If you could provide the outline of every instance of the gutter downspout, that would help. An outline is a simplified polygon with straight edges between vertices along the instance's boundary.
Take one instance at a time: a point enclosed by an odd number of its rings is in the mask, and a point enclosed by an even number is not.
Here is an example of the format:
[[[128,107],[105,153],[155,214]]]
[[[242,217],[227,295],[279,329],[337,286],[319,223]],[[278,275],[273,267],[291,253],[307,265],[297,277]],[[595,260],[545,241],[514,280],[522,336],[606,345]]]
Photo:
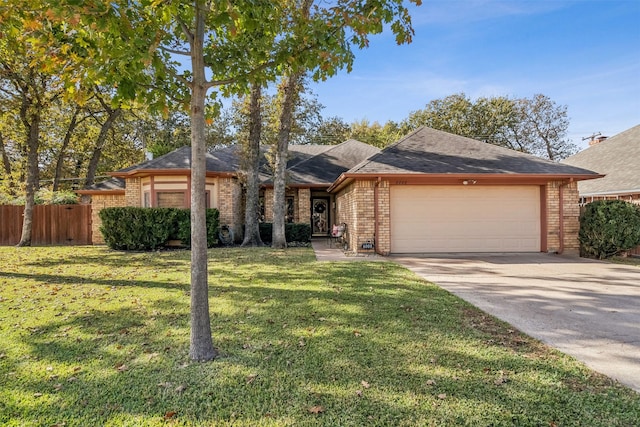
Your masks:
[[[381,177],[377,177],[377,179],[374,185],[374,252],[380,256],[380,253],[378,248],[379,226],[379,209],[378,205],[379,197],[379,186],[381,181]]]

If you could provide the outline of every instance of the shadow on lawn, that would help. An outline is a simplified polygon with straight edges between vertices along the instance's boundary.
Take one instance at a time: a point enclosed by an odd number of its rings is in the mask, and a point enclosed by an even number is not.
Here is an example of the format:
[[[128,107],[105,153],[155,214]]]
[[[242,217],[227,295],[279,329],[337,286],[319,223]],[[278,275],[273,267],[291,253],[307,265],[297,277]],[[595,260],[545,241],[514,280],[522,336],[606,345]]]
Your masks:
[[[45,393],[53,395],[35,411],[16,400],[1,407],[4,414],[19,414],[22,421],[35,423],[104,424],[114,417],[127,415],[161,423],[166,412],[177,411],[176,420],[213,423],[344,425],[420,425],[435,421],[443,424],[470,423],[489,425],[570,423],[584,419],[587,406],[609,425],[615,411],[640,414],[637,400],[619,408],[610,403],[611,383],[603,380],[602,389],[590,390],[585,379],[593,374],[572,364],[566,358],[485,315],[443,290],[408,275],[405,270],[391,263],[373,263],[369,265],[300,263],[299,268],[268,272],[252,269],[223,277],[224,283],[211,282],[211,307],[214,342],[223,354],[215,363],[188,363],[188,297],[145,299],[141,292],[142,303],[105,312],[98,307],[55,320],[22,338],[36,360],[53,364],[79,365],[82,369],[28,376],[8,385],[17,393]],[[92,283],[113,286],[176,288],[173,284],[155,282],[91,279]],[[79,277],[63,277],[64,282],[54,282],[55,276],[0,273],[6,277],[28,278],[61,284]],[[323,406],[324,412],[319,416],[307,412],[313,406]],[[212,266],[211,274],[221,274],[222,269]],[[300,288],[280,285],[299,282]]]
[[[117,279],[103,279],[90,276],[89,277],[65,275],[43,274],[33,274],[9,272],[0,271],[0,277],[16,279],[32,280],[46,284],[66,285],[87,284],[94,284],[98,285],[119,287],[124,286],[150,288],[157,288],[176,289],[176,287],[184,287],[188,289],[189,284],[184,282],[164,282],[145,280]]]

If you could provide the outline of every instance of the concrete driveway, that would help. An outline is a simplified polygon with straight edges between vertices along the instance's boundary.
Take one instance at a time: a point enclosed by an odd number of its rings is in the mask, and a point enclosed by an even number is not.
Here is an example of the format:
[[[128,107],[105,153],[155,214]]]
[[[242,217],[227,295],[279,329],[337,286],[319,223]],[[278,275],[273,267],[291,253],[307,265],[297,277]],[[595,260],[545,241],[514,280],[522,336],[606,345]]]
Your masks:
[[[582,361],[592,368],[640,392],[640,267],[615,264],[565,256],[541,254],[502,254],[498,255],[444,256],[394,256],[390,258],[425,278],[489,313],[511,324],[520,330]]]

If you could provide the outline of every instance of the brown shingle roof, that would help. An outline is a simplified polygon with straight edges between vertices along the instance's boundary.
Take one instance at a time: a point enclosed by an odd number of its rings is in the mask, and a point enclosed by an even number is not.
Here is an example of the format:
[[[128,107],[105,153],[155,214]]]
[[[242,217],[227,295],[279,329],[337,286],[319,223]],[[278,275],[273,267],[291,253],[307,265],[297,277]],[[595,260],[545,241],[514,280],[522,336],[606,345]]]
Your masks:
[[[425,127],[422,127],[348,171],[348,174],[469,174],[494,174],[567,175],[598,175],[592,171],[539,158],[535,156],[464,137]]]
[[[380,149],[356,140],[350,139],[338,145],[332,146],[317,155],[295,165],[288,170],[290,182],[331,185],[340,175],[370,156],[380,152]]]
[[[377,148],[354,140],[349,140],[335,146],[323,145],[290,145],[288,162],[289,182],[302,185],[331,185],[341,174],[371,155],[381,151]],[[189,170],[191,166],[191,149],[188,145],[175,150],[165,155],[112,173],[115,177],[124,177],[145,172],[179,170]],[[220,148],[207,152],[206,167],[208,172],[227,173],[237,173],[240,167],[240,147],[235,145]],[[265,156],[270,147],[264,145],[261,149],[260,170],[260,178],[263,183],[269,183],[271,178],[271,172]]]
[[[607,176],[603,178],[578,183],[579,192],[583,196],[614,194],[626,194],[640,192],[640,125],[638,125],[590,147],[564,160],[564,164],[591,169]]]

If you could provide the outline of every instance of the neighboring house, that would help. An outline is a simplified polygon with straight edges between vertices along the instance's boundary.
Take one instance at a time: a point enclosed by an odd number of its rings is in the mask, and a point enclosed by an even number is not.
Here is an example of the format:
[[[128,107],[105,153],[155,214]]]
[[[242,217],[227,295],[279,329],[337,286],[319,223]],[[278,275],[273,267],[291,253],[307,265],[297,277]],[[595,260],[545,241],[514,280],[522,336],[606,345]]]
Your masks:
[[[582,204],[596,200],[611,199],[619,199],[628,201],[640,205],[640,124],[610,138],[595,139],[590,147],[564,160],[563,163],[596,171],[605,175],[603,178],[580,182],[578,188]]]
[[[577,182],[602,176],[592,171],[549,161],[530,155],[428,128],[421,128],[381,151],[352,139],[336,146],[292,146],[288,170],[287,207],[291,221],[311,223],[314,235],[327,235],[333,223],[345,223],[348,248],[354,252],[370,252],[372,247],[379,254],[451,252],[578,252],[579,212]],[[124,179],[124,188],[96,188],[80,191],[93,197],[94,212],[116,202],[129,206],[189,206],[189,148],[185,147],[159,158],[113,173],[114,177]],[[241,228],[242,208],[236,149],[232,147],[214,151],[207,159],[207,188],[209,205],[220,210],[221,223]],[[264,221],[272,221],[272,187],[267,169],[263,173]]]

